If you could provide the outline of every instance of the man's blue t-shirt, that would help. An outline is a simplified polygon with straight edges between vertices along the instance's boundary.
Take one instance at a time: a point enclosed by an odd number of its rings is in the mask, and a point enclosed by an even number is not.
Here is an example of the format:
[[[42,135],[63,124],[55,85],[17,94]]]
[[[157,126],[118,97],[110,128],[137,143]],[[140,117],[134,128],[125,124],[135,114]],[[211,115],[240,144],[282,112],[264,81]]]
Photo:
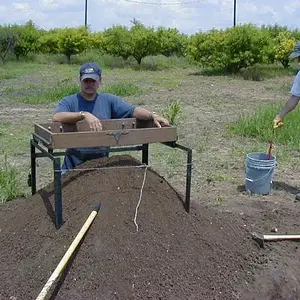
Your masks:
[[[101,93],[96,95],[95,99],[91,101],[84,99],[80,92],[72,95],[67,96],[60,101],[55,110],[55,112],[78,112],[83,111],[91,113],[99,119],[111,119],[130,118],[132,117],[135,106],[128,103],[119,97],[111,94],[105,93]]]
[[[59,102],[55,110],[55,113],[62,112],[78,112],[82,111],[90,113],[97,117],[100,121],[106,119],[114,119],[129,118],[133,117],[135,106],[128,103],[119,97],[111,94],[105,93],[101,93],[96,95],[95,99],[91,101],[85,100],[80,93],[76,93],[65,97]],[[67,154],[68,158],[65,161],[65,168],[70,168],[71,163],[66,162],[73,157],[72,165],[74,166],[88,159],[100,157],[108,155],[108,153],[101,153],[98,155],[99,150],[103,150],[107,148],[99,147],[91,147],[87,148],[77,148],[67,149]]]

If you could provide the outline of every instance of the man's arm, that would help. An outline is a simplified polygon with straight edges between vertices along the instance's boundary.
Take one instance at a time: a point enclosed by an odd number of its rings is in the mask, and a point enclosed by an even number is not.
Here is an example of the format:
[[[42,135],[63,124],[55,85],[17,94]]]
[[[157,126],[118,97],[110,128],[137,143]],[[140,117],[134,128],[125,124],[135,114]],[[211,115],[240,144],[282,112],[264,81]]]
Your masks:
[[[283,121],[285,116],[290,112],[295,109],[298,103],[299,103],[300,97],[295,95],[292,95],[286,103],[285,105],[279,113],[280,114],[276,115],[273,121],[273,127],[274,129],[279,128],[283,126]]]
[[[92,114],[88,112],[59,112],[54,114],[52,118],[53,122],[59,122],[69,124],[73,124],[81,120],[85,120],[89,126],[91,131],[101,131],[102,129],[102,125],[100,121],[97,117]]]
[[[299,103],[300,97],[295,95],[292,95],[286,103],[285,105],[278,115],[279,117],[283,118],[290,112],[295,109],[298,103]]]
[[[141,107],[136,107],[133,112],[133,117],[137,119],[144,120],[153,120],[156,126],[160,128],[163,126],[167,126],[169,125],[169,121],[162,117],[148,110]]]
[[[53,115],[52,120],[54,122],[58,122],[70,124],[73,124],[83,119],[83,117],[82,113],[78,112],[58,112]]]

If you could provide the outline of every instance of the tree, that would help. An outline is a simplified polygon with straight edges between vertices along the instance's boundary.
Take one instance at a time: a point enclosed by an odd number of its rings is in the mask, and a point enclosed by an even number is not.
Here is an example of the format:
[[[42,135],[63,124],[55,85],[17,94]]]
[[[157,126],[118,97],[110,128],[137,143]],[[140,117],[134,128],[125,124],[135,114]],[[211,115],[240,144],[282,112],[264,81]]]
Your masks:
[[[42,53],[53,54],[58,54],[59,52],[58,40],[59,41],[58,31],[54,29],[55,30],[51,30],[42,34],[38,41],[40,45],[40,50]]]
[[[278,36],[275,40],[276,45],[275,46],[275,59],[279,61],[283,65],[284,69],[289,67],[289,54],[292,52],[296,42],[295,38],[293,37],[291,32],[286,31],[284,32],[280,32]]]
[[[215,68],[221,68],[230,73],[234,73],[238,71],[242,68],[254,65],[258,63],[264,63],[268,61],[270,53],[269,52],[271,40],[270,35],[265,31],[263,31],[250,24],[246,25],[238,26],[224,30],[218,30],[214,29],[206,33],[196,34],[191,37],[189,49],[189,53],[192,58],[205,66],[209,66]]]
[[[71,57],[72,55],[76,55],[82,53],[87,47],[88,36],[88,32],[85,27],[81,27],[77,28],[67,28],[58,30],[57,35],[58,33],[58,47],[59,53],[66,55],[67,59],[68,59],[68,63],[71,63]]]
[[[25,57],[31,52],[35,52],[39,50],[38,39],[39,41],[40,34],[39,30],[36,28],[34,23],[30,20],[24,25],[13,25],[12,28],[15,33],[16,37],[17,35],[17,40],[14,47],[13,46],[13,51],[18,61],[20,57]]]
[[[127,60],[132,54],[133,42],[131,34],[128,29],[124,26],[118,25],[116,25],[111,28],[105,30],[103,34],[103,48],[106,53],[117,57],[121,57],[125,60]]]
[[[147,28],[142,24],[139,23],[131,27],[130,32],[132,40],[132,46],[131,53],[138,63],[140,65],[143,58],[148,56],[157,54],[159,48],[158,43],[157,36],[153,28]]]
[[[4,63],[8,54],[12,52],[16,44],[17,40],[17,36],[16,34],[10,25],[5,25],[7,26],[0,26],[0,56],[3,63]]]
[[[185,56],[186,52],[187,42],[187,37],[184,35],[180,34],[178,30],[175,28],[168,28],[166,29],[162,27],[159,27],[156,32],[158,41],[158,52],[163,55],[167,57],[174,55],[181,56]]]

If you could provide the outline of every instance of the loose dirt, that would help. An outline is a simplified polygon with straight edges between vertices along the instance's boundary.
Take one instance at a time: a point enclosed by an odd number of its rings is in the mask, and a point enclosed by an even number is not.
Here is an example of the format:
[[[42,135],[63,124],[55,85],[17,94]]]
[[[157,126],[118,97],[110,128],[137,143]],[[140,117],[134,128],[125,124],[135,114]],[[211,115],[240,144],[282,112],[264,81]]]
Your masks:
[[[92,210],[100,202],[101,208],[90,229],[60,279],[51,291],[51,299],[233,299],[299,299],[297,288],[299,284],[299,250],[296,242],[273,243],[262,250],[252,239],[249,229],[261,229],[258,223],[254,223],[254,217],[257,213],[256,222],[264,214],[266,220],[274,214],[264,202],[256,203],[257,212],[247,211],[241,216],[238,208],[229,212],[209,208],[193,201],[190,214],[184,211],[182,198],[167,181],[150,168],[141,167],[141,163],[128,155],[117,155],[106,159],[90,161],[82,165],[82,171],[71,172],[63,178],[63,226],[57,231],[54,225],[54,200],[52,183],[39,191],[36,195],[0,206],[0,242],[2,250],[0,256],[0,299],[35,299],[60,261]],[[285,209],[283,217],[290,220],[289,225],[297,223],[297,214]],[[141,190],[145,175],[145,185]],[[105,169],[90,170],[99,167]],[[137,210],[136,225],[134,219]]]

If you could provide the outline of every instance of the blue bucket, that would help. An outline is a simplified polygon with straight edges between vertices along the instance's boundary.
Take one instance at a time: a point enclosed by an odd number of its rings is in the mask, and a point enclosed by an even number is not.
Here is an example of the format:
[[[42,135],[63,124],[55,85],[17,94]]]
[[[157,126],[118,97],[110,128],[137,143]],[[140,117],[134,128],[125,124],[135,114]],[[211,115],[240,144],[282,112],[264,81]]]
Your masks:
[[[258,153],[254,152],[256,153],[251,153],[247,154],[246,163],[246,171],[245,186],[246,190],[256,194],[266,195],[270,193],[271,185],[276,165],[276,158],[271,155],[269,160],[267,153]]]

